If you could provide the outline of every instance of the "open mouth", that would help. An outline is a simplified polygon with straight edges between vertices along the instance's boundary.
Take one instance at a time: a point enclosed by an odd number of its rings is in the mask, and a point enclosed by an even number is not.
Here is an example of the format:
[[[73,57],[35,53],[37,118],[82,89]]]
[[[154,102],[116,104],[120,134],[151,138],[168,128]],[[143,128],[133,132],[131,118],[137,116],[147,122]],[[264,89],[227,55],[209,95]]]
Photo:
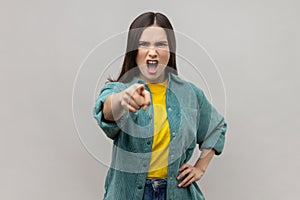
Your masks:
[[[152,73],[156,73],[158,64],[158,61],[156,60],[147,60],[147,66],[148,72],[152,74]]]

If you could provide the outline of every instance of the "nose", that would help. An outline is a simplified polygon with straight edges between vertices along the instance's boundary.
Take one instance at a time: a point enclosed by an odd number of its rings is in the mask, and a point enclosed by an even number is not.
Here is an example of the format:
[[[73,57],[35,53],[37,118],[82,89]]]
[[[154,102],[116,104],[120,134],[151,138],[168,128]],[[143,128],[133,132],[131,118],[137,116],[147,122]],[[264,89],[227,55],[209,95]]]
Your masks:
[[[149,50],[148,54],[151,58],[155,58],[157,55],[156,49],[154,48],[149,48]]]

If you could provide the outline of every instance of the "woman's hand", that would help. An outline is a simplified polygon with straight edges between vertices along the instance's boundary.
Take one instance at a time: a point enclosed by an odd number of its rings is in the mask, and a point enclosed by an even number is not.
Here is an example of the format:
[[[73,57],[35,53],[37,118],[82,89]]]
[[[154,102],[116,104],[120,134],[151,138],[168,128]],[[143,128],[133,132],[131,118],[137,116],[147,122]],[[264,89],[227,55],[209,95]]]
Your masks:
[[[119,119],[123,114],[125,109],[130,111],[131,112],[135,112],[139,109],[142,108],[144,111],[150,104],[150,94],[146,89],[145,91],[145,86],[142,84],[133,84],[133,85],[119,93],[111,94],[113,95],[108,96],[104,103],[103,110],[104,118],[109,121],[115,121]]]
[[[203,175],[204,175],[205,171],[205,170],[192,166],[188,164],[183,164],[179,169],[180,174],[177,176],[177,180],[179,180],[184,177],[185,177],[183,181],[181,181],[178,185],[178,187],[185,187],[189,186],[192,182],[200,180]]]
[[[150,94],[146,89],[145,91],[145,86],[142,84],[134,84],[122,92],[121,93],[121,98],[120,102],[121,106],[125,109],[127,109],[131,112],[135,112],[140,109],[146,110],[146,109],[150,104]]]

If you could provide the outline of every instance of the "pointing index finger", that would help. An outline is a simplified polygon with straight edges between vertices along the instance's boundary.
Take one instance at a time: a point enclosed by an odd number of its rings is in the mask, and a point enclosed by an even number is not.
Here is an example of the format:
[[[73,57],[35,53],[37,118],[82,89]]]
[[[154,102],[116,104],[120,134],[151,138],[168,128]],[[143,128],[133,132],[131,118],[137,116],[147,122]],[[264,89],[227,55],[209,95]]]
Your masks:
[[[151,97],[150,99],[150,94],[147,90],[143,90],[141,94],[144,98],[144,104],[148,106],[150,105]]]
[[[141,95],[145,89],[145,86],[143,84],[139,84],[141,85],[137,86],[138,87],[134,90],[138,91],[136,92]]]

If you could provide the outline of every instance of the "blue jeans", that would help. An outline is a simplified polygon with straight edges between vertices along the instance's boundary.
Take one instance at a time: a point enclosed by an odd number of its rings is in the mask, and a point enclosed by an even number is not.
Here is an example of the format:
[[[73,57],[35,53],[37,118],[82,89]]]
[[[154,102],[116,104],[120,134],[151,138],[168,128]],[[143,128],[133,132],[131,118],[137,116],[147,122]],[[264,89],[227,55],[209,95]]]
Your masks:
[[[144,191],[143,200],[166,200],[167,186],[167,180],[165,179],[147,179],[146,182]]]

